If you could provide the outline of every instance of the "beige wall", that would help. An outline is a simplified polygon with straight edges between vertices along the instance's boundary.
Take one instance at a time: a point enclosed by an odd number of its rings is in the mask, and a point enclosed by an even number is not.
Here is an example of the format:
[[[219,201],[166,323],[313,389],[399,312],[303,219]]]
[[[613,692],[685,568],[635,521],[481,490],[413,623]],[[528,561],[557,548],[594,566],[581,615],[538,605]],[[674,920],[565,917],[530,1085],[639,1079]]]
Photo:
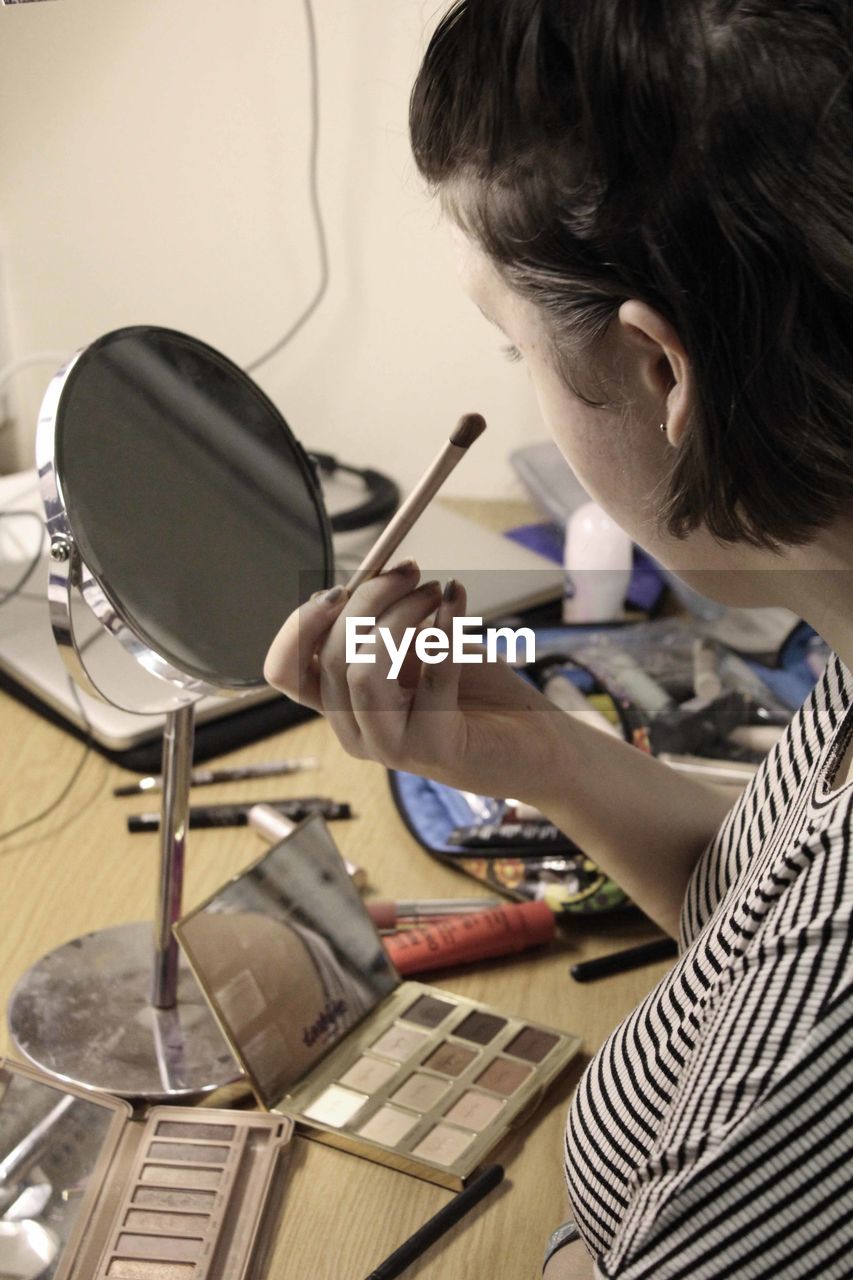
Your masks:
[[[272,344],[311,296],[318,268],[307,197],[307,51],[303,0],[54,0],[0,8],[0,263],[13,357],[44,347],[71,350],[118,326],[146,321],[189,331],[245,364]],[[458,290],[447,236],[408,155],[406,117],[409,88],[428,29],[443,4],[429,0],[314,0],[319,40],[321,111],[320,181],[332,259],[332,287],[310,327],[256,375],[305,444],[380,466],[410,484],[462,410],[479,409],[490,419],[490,436],[451,482],[451,492],[489,496],[516,492],[505,454],[515,445],[544,436],[525,374],[501,359],[499,338]],[[0,441],[0,463],[31,466],[33,424],[48,368],[16,376],[12,391],[18,420],[15,443]]]

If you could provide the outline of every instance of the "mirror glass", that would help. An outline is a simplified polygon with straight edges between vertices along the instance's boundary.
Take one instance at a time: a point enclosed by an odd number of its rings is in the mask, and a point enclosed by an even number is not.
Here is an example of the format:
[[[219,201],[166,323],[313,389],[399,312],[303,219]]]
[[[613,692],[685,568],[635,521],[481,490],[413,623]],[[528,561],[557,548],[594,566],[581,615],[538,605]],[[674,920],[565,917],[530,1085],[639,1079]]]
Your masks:
[[[400,983],[324,820],[313,814],[240,876],[231,880],[208,902],[177,924],[175,931],[198,979],[265,1106],[275,1108],[290,1089]]]
[[[145,645],[181,672],[227,691],[246,691],[263,685],[262,668],[267,649],[286,615],[311,593],[332,581],[332,554],[328,520],[313,469],[279,411],[246,374],[219,353],[198,340],[167,329],[141,325],[107,334],[81,353],[63,385],[54,422],[54,462],[57,486],[80,555],[115,612]]]
[[[0,1278],[11,1280],[26,1277],[48,1280],[56,1274],[68,1274],[62,1255],[77,1222],[90,1209],[104,1166],[122,1129],[121,1113],[109,1102],[89,1101],[34,1079],[10,1064],[0,1069],[0,1227]]]

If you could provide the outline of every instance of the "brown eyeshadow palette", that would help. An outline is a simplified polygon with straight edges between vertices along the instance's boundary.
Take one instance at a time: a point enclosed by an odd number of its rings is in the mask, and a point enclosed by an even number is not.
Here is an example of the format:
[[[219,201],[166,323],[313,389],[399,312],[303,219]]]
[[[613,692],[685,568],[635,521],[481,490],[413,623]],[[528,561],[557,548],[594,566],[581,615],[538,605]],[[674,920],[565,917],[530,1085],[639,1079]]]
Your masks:
[[[416,982],[403,983],[384,1005],[330,1054],[309,1080],[292,1090],[276,1109],[320,1130],[325,1141],[457,1189],[511,1127],[527,1118],[538,1105],[549,1083],[562,1071],[580,1045],[576,1037],[514,1018],[480,1004]]]
[[[56,1257],[42,1275],[61,1280],[245,1280],[263,1275],[263,1238],[273,1210],[273,1195],[294,1126],[284,1117],[225,1110],[157,1106],[144,1120],[134,1120],[127,1102],[60,1084],[30,1066],[0,1061],[0,1158],[4,1158],[41,1126],[44,1131],[37,1160],[52,1191],[36,1226]]]
[[[502,1013],[472,1000],[414,982],[400,982],[321,818],[310,818],[175,929],[226,1036],[265,1108],[291,1117],[314,1138],[457,1190],[511,1127],[524,1122],[581,1045],[577,1036]]]

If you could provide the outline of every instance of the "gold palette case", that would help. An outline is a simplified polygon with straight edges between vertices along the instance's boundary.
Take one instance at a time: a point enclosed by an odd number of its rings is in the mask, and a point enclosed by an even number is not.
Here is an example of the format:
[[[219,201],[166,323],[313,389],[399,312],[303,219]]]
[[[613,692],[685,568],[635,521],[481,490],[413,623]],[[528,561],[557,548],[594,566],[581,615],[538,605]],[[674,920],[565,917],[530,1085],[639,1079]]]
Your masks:
[[[314,814],[174,927],[200,985],[263,1108],[290,1117],[307,1136],[457,1190],[508,1131],[524,1122],[581,1046],[577,1035],[536,1024],[440,989],[399,979],[323,819]]]

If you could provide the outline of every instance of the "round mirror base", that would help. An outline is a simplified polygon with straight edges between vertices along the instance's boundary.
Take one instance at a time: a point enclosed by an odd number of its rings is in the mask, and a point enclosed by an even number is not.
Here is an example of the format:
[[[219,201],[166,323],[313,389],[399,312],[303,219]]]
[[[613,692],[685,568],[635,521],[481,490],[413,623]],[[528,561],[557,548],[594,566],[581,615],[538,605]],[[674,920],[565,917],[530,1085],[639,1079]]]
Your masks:
[[[122,1097],[162,1103],[190,1103],[239,1078],[241,1073],[192,973],[181,955],[176,1007],[158,1011],[150,1004],[153,972],[153,933],[151,923],[134,923],[92,933],[72,941],[41,958],[20,980],[11,997],[8,1013],[10,1036],[23,1058],[57,1079]]]

